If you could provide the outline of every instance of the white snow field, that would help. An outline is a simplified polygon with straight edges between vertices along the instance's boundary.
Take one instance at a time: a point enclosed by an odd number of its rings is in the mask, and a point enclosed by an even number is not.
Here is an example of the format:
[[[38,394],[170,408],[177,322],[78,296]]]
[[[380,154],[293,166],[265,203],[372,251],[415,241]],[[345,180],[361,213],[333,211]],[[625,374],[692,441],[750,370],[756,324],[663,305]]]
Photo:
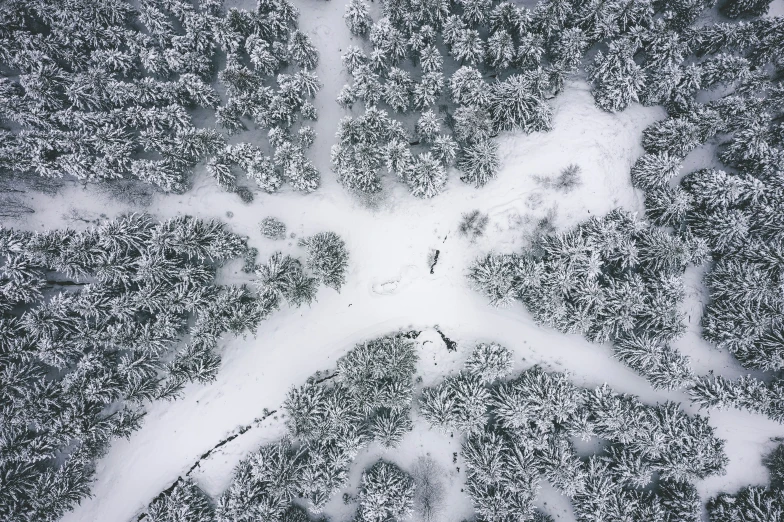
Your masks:
[[[257,423],[264,409],[278,410],[287,391],[317,371],[332,369],[336,360],[357,342],[402,329],[420,329],[420,372],[426,385],[459,366],[477,341],[496,341],[514,350],[518,370],[540,362],[547,369],[570,372],[577,384],[591,386],[607,382],[618,391],[639,395],[645,402],[676,400],[695,413],[684,393],[655,391],[645,380],[612,358],[609,346],[594,345],[581,338],[538,327],[519,303],[509,309],[495,309],[467,285],[466,269],[473,259],[494,247],[510,252],[521,248],[539,220],[549,215],[558,230],[619,207],[643,213],[642,194],[631,187],[628,169],[642,152],[639,141],[643,128],[665,115],[663,109],[634,106],[615,116],[595,108],[587,83],[577,78],[552,102],[555,109],[554,130],[544,134],[504,134],[499,138],[502,168],[497,178],[480,190],[463,184],[454,170],[446,191],[432,200],[416,200],[397,180],[385,180],[385,198],[372,210],[342,189],[329,169],[329,152],[342,110],[333,100],[348,77],[341,69],[340,55],[352,41],[342,19],[343,2],[293,0],[301,12],[300,25],[321,52],[317,74],[324,85],[315,102],[321,113],[314,126],[319,135],[310,155],[322,174],[322,188],[307,196],[285,189],[277,195],[257,194],[254,203],[244,204],[202,173],[184,196],[157,196],[147,211],[160,219],[183,214],[224,219],[234,232],[247,235],[263,261],[277,249],[303,255],[294,238],[277,242],[261,238],[257,225],[266,215],[280,218],[297,237],[325,230],[335,231],[345,240],[351,256],[347,282],[340,293],[323,288],[311,308],[283,309],[261,324],[255,337],[224,339],[223,366],[214,384],[188,386],[181,401],[153,403],[141,429],[126,440],[115,440],[107,456],[100,460],[92,495],[62,520],[69,522],[122,522],[130,520],[158,493],[187,472],[203,453],[244,425],[252,428],[206,458],[190,476],[209,494],[218,496],[229,483],[234,465],[259,445],[283,435],[285,421],[277,414]],[[713,411],[710,418],[730,457],[727,474],[698,484],[703,498],[767,480],[759,458],[770,446],[771,437],[784,436],[784,427],[755,414]],[[16,225],[33,230],[58,226],[84,227],[88,221],[132,210],[90,187],[70,183],[56,196],[37,195],[32,203],[37,212]],[[456,521],[471,514],[470,500],[459,492],[463,479],[450,460],[460,441],[428,430],[421,422],[388,457],[405,468],[428,451],[440,463],[451,485],[442,520]],[[695,370],[735,377],[745,373],[731,357],[700,340],[698,326],[704,294],[698,268],[688,274],[690,330],[677,346],[691,357]],[[537,178],[555,176],[571,162],[582,167],[582,185],[565,194],[544,187]],[[490,215],[486,235],[473,244],[457,232],[462,214],[477,209]],[[567,499],[545,484],[539,503],[558,520],[574,520]],[[375,446],[362,454],[352,476],[355,485],[363,465],[385,452]],[[249,279],[236,263],[223,270],[224,281],[239,282]],[[349,517],[348,508],[336,497],[326,511],[338,518]],[[458,351],[449,353],[433,326],[458,343]],[[427,257],[436,248],[441,253],[431,275]]]

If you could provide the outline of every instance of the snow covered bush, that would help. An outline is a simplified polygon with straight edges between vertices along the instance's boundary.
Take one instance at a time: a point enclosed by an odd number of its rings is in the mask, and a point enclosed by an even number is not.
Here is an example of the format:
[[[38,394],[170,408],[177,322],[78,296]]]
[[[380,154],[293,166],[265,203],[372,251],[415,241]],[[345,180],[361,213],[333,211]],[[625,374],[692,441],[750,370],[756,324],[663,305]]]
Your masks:
[[[473,421],[462,444],[461,454],[466,466],[466,491],[481,519],[502,521],[536,519],[535,505],[541,479],[545,478],[571,500],[577,520],[587,522],[599,515],[603,521],[619,510],[632,520],[699,520],[702,506],[693,483],[708,476],[723,472],[727,461],[722,442],[704,418],[686,415],[676,404],[646,405],[633,396],[617,394],[605,385],[592,390],[576,387],[565,374],[546,372],[536,365],[509,380],[496,382],[483,389],[488,396],[482,397],[482,414]],[[443,428],[461,408],[459,395],[450,389],[465,374],[461,373],[423,391],[420,407],[424,418],[432,425]],[[586,458],[579,458],[571,441],[572,437],[603,440],[598,450]],[[655,472],[662,479],[654,485],[651,478]],[[634,493],[644,487],[649,489],[644,496]]]
[[[295,258],[276,251],[264,264],[256,266],[254,285],[258,288],[259,292],[272,302],[279,303],[281,299],[285,299],[291,306],[299,306],[306,303],[311,304],[315,297],[318,282],[317,278],[309,276],[304,272],[301,262]]]
[[[636,186],[645,190],[660,188],[666,186],[669,180],[677,175],[682,167],[681,160],[677,157],[672,157],[666,151],[660,153],[646,154],[640,157],[634,165],[631,170],[632,183]]]
[[[411,430],[413,426],[408,409],[391,409],[385,408],[380,410],[372,419],[370,425],[370,433],[374,439],[378,441],[384,446],[388,448],[396,447],[400,442],[405,434]]]
[[[346,5],[346,9],[344,17],[351,32],[356,35],[364,35],[368,33],[373,22],[370,16],[367,4],[362,0],[352,0]]]
[[[722,13],[731,18],[758,16],[766,15],[772,0],[728,0],[723,2],[721,8]]]
[[[417,354],[411,341],[402,335],[384,337],[360,344],[337,361],[337,371],[345,385],[350,389],[361,405],[360,411],[374,411],[380,408],[399,410],[410,407],[413,390],[413,376],[416,366]]]
[[[286,439],[264,446],[240,462],[234,471],[233,479],[229,487],[221,496],[217,504],[216,515],[217,522],[264,519],[265,520],[280,520],[292,505],[291,500],[296,497],[303,479],[303,454]]]
[[[359,506],[356,517],[357,521],[368,522],[400,522],[408,517],[412,512],[413,501],[415,486],[413,478],[394,464],[380,460],[363,472],[358,497]]]
[[[597,106],[611,112],[623,111],[631,102],[639,101],[639,96],[644,86],[645,77],[642,68],[634,61],[634,55],[637,48],[629,41],[617,40],[611,42],[606,52],[599,51],[594,58],[592,65],[588,69],[589,79],[594,85],[594,95]]]
[[[426,199],[432,198],[442,192],[447,181],[447,173],[442,161],[433,156],[430,152],[425,152],[413,159],[405,175],[405,178],[411,192],[414,196]]]
[[[392,120],[386,111],[372,107],[356,118],[346,117],[341,120],[337,135],[338,143],[331,148],[331,162],[340,182],[348,189],[367,194],[378,193],[381,189],[381,182],[379,172],[382,166],[382,161],[386,162],[387,169],[402,178],[405,174],[411,161],[410,153],[405,145],[408,141],[405,131],[399,123]]]
[[[469,357],[465,364],[467,370],[472,373],[480,377],[487,382],[491,382],[497,379],[505,377],[511,370],[513,365],[512,354],[508,349],[500,345],[494,343],[486,344],[478,344]]]
[[[281,240],[286,238],[286,225],[281,221],[271,216],[265,218],[261,221],[260,228],[261,233],[265,238],[275,240]]]
[[[448,377],[440,384],[434,387],[425,388],[419,400],[420,404],[420,413],[430,424],[438,427],[445,432],[457,430],[470,433],[482,429],[487,419],[487,402],[489,394],[481,378],[475,374],[464,372],[457,375]]]
[[[321,232],[314,235],[301,239],[298,244],[305,247],[307,251],[306,266],[314,275],[317,281],[339,292],[345,281],[345,275],[348,265],[348,252],[345,246],[345,242],[334,232]]]

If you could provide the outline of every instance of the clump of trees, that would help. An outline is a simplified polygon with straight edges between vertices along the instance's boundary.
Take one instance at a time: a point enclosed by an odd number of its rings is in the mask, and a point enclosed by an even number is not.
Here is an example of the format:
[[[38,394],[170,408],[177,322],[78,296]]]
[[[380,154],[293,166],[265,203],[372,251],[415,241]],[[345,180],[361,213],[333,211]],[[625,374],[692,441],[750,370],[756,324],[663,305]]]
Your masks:
[[[262,189],[273,193],[284,181],[301,191],[313,191],[319,184],[319,173],[304,155],[316,135],[301,121],[317,118],[312,99],[321,86],[313,72],[319,54],[307,36],[297,29],[297,10],[286,0],[264,0],[253,10],[225,9],[216,1],[196,3],[185,0],[153,0],[135,6],[120,0],[99,3],[84,0],[38,3],[21,0],[7,2],[0,17],[3,27],[0,82],[0,135],[0,169],[5,176],[34,174],[46,178],[70,177],[90,182],[132,178],[151,185],[164,192],[182,192],[187,188],[189,174],[198,163],[206,163],[208,172],[226,189],[248,194],[248,188],[238,186],[236,169],[242,171]],[[237,134],[253,125],[270,131],[269,143],[262,147],[247,143],[227,144],[226,134]],[[196,125],[193,114],[214,116],[217,128]],[[212,85],[217,77],[225,94],[220,95]]]
[[[323,232],[300,240],[299,244],[306,247],[306,257],[304,265],[299,259],[276,251],[264,264],[255,265],[253,271],[256,276],[253,282],[262,295],[277,303],[284,299],[291,305],[311,304],[315,298],[320,283],[339,291],[345,280],[345,273],[348,267],[348,252],[342,239],[335,232]],[[285,230],[285,225],[273,219],[262,223],[262,233],[278,234],[273,238],[278,238]]]
[[[189,480],[179,480],[170,488],[156,497],[148,506],[141,519],[145,522],[212,522],[216,520],[214,506],[209,498],[196,484]]]
[[[693,482],[724,471],[727,460],[722,443],[704,417],[687,415],[673,402],[649,407],[634,397],[615,393],[606,385],[592,390],[576,387],[565,374],[545,372],[537,365],[507,381],[471,379],[469,364],[467,370],[423,391],[420,403],[421,414],[432,426],[466,434],[461,451],[467,470],[466,489],[481,519],[496,521],[536,519],[535,503],[541,478],[545,478],[571,500],[577,520],[700,520],[702,507]],[[601,439],[604,443],[596,454],[585,457],[578,456],[571,441],[575,436],[584,440]]]
[[[82,231],[66,229],[32,233],[0,228],[0,357],[1,439],[0,474],[4,477],[0,495],[0,518],[21,521],[55,520],[89,493],[94,460],[103,454],[114,437],[126,437],[139,427],[149,401],[176,398],[186,383],[213,381],[220,365],[218,341],[224,333],[245,334],[275,310],[278,301],[267,295],[255,295],[243,286],[216,285],[214,276],[221,264],[243,256],[247,249],[245,239],[230,232],[220,222],[200,220],[187,216],[156,223],[149,216],[134,214]]]
[[[281,240],[285,239],[287,230],[285,223],[271,216],[268,216],[261,221],[260,226],[260,232],[265,238],[273,240]]]
[[[309,251],[307,265],[314,267],[315,277],[306,274],[299,260],[277,253],[256,269],[256,293],[243,286],[217,285],[214,277],[224,263],[249,257],[246,239],[230,232],[221,222],[184,216],[157,223],[147,215],[131,214],[79,232],[71,229],[32,233],[0,228],[0,394],[4,407],[0,414],[0,474],[4,477],[0,495],[0,518],[21,521],[56,520],[88,494],[95,460],[104,454],[114,437],[127,437],[140,426],[149,401],[177,398],[188,382],[207,383],[214,380],[220,367],[219,340],[227,333],[242,335],[255,332],[258,324],[281,306],[284,299],[296,306],[313,299],[320,280],[329,285],[341,280],[348,254],[337,236],[329,232],[329,247]],[[193,518],[205,508],[189,484],[181,484],[147,514],[166,521],[169,503],[193,502]]]
[[[695,382],[690,394],[702,407],[739,407],[784,420],[780,399],[783,387],[779,373],[784,367],[784,342],[781,338],[779,311],[782,303],[775,288],[781,281],[779,192],[784,143],[781,138],[782,89],[775,71],[781,69],[784,22],[779,18],[707,24],[688,28],[701,7],[676,26],[669,28],[669,37],[651,45],[646,54],[657,63],[656,54],[669,54],[668,66],[661,68],[660,79],[673,87],[657,103],[664,103],[669,116],[644,130],[642,144],[646,152],[631,169],[632,182],[645,191],[646,213],[652,222],[695,246],[695,261],[709,260],[705,281],[711,298],[702,315],[702,336],[708,341],[730,352],[743,367],[767,374],[761,379],[746,377],[733,381],[717,376],[704,376]],[[756,16],[766,12],[768,2],[723,1],[719,10],[730,18]],[[682,172],[685,157],[702,145],[716,145],[716,161],[690,172]],[[699,93],[710,93],[710,102],[696,101]]]
[[[339,93],[338,102],[346,108],[359,108],[360,116],[346,118],[340,125],[337,144],[333,149],[333,169],[347,189],[373,194],[381,190],[380,176],[385,171],[403,181],[415,196],[429,198],[437,195],[445,188],[448,168],[455,163],[464,182],[480,187],[496,176],[499,166],[497,145],[492,138],[502,130],[545,131],[551,127],[552,111],[546,100],[559,89],[565,75],[576,70],[575,51],[579,56],[586,48],[579,43],[559,46],[547,36],[542,17],[527,8],[507,2],[442,3],[438,4],[393,0],[383,2],[383,17],[374,22],[364,1],[354,0],[346,8],[346,22],[353,33],[369,40],[365,49],[351,46],[343,57],[343,64],[354,80]],[[369,128],[361,123],[367,114],[382,114],[388,124]],[[391,132],[382,130],[392,122],[396,124]]]
[[[286,520],[294,499],[303,499],[312,511],[318,513],[337,492],[348,485],[350,467],[359,451],[374,441],[393,448],[412,427],[410,416],[417,356],[413,343],[406,334],[395,334],[359,344],[338,361],[337,370],[331,377],[319,379],[312,377],[305,385],[291,389],[285,401],[289,434],[287,439],[261,448],[238,466],[231,485],[218,501],[217,516],[218,521],[261,519],[276,521]],[[364,473],[360,491],[358,516],[363,520],[382,520],[402,518],[412,508],[413,480],[396,466],[386,462],[379,462]]]
[[[649,224],[622,210],[617,210],[601,218],[595,217],[568,231],[540,237],[532,247],[520,254],[490,254],[476,261],[470,268],[469,277],[472,284],[496,306],[506,306],[517,300],[522,302],[538,322],[567,333],[577,333],[594,342],[612,342],[617,357],[647,378],[657,388],[677,388],[691,383],[694,377],[686,357],[670,346],[684,331],[683,315],[679,309],[684,293],[682,278],[684,270],[700,253],[699,244],[687,237],[676,236]]]

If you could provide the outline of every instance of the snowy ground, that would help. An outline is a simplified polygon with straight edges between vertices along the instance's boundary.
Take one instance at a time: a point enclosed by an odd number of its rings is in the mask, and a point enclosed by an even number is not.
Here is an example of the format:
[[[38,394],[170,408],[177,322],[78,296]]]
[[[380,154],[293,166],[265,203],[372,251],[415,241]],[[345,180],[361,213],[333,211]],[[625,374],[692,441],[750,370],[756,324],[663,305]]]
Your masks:
[[[277,249],[302,255],[294,239],[278,243],[260,238],[258,223],[269,214],[282,219],[297,236],[333,229],[345,239],[351,254],[348,281],[340,294],[323,288],[311,308],[281,310],[261,325],[255,338],[226,339],[222,370],[213,385],[188,387],[183,401],[151,405],[143,427],[128,440],[118,440],[99,464],[93,495],[63,520],[69,522],[130,520],[149,500],[189,469],[199,456],[242,425],[254,427],[207,458],[191,476],[209,493],[217,496],[229,483],[233,466],[261,443],[280,437],[284,420],[277,415],[255,424],[263,409],[278,409],[288,389],[318,370],[333,369],[335,360],[356,342],[401,329],[423,329],[421,371],[426,383],[460,365],[475,342],[494,340],[514,350],[519,369],[539,362],[549,369],[571,372],[578,384],[592,386],[607,382],[619,391],[633,393],[649,403],[669,399],[688,403],[684,394],[654,391],[643,379],[612,358],[609,348],[536,326],[520,304],[502,311],[488,307],[486,300],[468,288],[464,272],[472,259],[494,247],[511,252],[523,246],[538,220],[550,214],[558,228],[569,227],[592,215],[600,215],[618,206],[642,213],[642,195],[630,186],[629,167],[642,152],[638,143],[642,128],[665,115],[662,109],[634,106],[615,116],[595,109],[587,84],[575,80],[555,101],[554,131],[530,136],[510,134],[500,137],[502,169],[497,179],[480,190],[463,185],[454,171],[446,192],[431,201],[415,200],[397,181],[389,180],[386,198],[371,210],[340,189],[328,167],[329,150],[342,111],[333,100],[346,80],[339,57],[351,40],[342,20],[342,2],[294,1],[301,11],[301,28],[310,34],[322,55],[317,73],[325,86],[317,99],[321,119],[315,124],[319,137],[311,154],[322,174],[322,189],[307,196],[288,191],[275,195],[260,195],[248,206],[203,175],[186,195],[157,197],[147,211],[160,218],[183,214],[224,219],[236,233],[247,234],[263,260]],[[711,422],[726,441],[730,462],[727,475],[706,480],[699,487],[704,497],[767,480],[759,459],[773,436],[784,436],[784,427],[762,417],[734,412],[712,412]],[[38,211],[15,226],[36,230],[58,226],[84,227],[87,221],[132,210],[89,188],[70,183],[55,198],[38,194],[32,204]],[[457,520],[470,514],[470,503],[459,491],[462,480],[450,458],[460,442],[426,430],[420,425],[389,458],[407,467],[427,451],[443,465],[447,479],[453,482],[444,520]],[[704,297],[697,268],[689,273],[690,296],[686,306],[692,328],[677,346],[692,357],[695,370],[737,377],[743,372],[730,357],[700,340],[697,327]],[[581,165],[583,185],[566,195],[543,187],[536,177],[556,176],[570,162]],[[487,235],[473,245],[456,231],[462,214],[477,208],[491,217]],[[540,502],[561,520],[573,520],[567,500],[545,485]],[[430,328],[435,325],[460,345],[456,353],[449,353]],[[246,276],[234,264],[223,273],[227,281],[243,281]],[[338,498],[328,510],[341,520],[350,516]],[[437,248],[441,253],[431,276],[427,255]],[[360,458],[367,462],[384,453],[377,447]]]

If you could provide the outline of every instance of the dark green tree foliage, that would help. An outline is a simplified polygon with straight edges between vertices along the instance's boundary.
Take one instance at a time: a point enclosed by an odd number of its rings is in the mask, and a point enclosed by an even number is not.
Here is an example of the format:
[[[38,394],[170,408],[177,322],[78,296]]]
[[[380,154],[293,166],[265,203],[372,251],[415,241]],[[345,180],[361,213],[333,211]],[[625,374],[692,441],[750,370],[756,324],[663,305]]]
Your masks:
[[[466,488],[481,519],[491,521],[532,520],[540,479],[547,480],[571,499],[578,520],[699,521],[702,507],[693,483],[723,471],[727,461],[722,445],[705,418],[687,415],[674,402],[648,406],[632,396],[616,394],[606,385],[592,390],[576,387],[565,374],[544,372],[540,367],[532,367],[509,381],[482,384],[473,394],[481,405],[476,414],[466,410],[472,407],[460,393],[458,383],[467,373],[447,378],[441,384],[424,390],[420,402],[421,413],[432,426],[466,433],[461,452],[467,471]],[[586,440],[600,438],[602,450],[586,459],[577,455],[570,441],[574,436]],[[659,479],[657,485],[652,481],[655,473]]]
[[[617,357],[650,380],[655,387],[672,388],[688,384],[693,377],[687,359],[668,345],[684,331],[683,318],[678,306],[683,298],[682,272],[693,257],[693,243],[637,220],[626,212],[617,210],[602,218],[594,218],[567,232],[541,237],[531,249],[520,255],[490,255],[475,262],[470,269],[469,280],[498,307],[521,300],[538,322],[567,333],[578,333],[595,342],[613,342]]]
[[[247,249],[244,239],[228,231],[220,222],[181,217],[155,224],[147,215],[129,215],[83,231],[65,230],[31,233],[0,229],[3,262],[0,286],[0,394],[0,476],[4,477],[0,495],[0,518],[21,521],[55,520],[88,494],[94,459],[103,454],[113,438],[129,436],[140,425],[146,402],[159,398],[174,398],[187,381],[213,381],[219,366],[218,340],[226,331],[241,335],[251,330],[274,309],[276,302],[254,296],[243,287],[219,286],[214,283],[216,269],[225,261],[242,257]],[[190,495],[188,487],[176,494]],[[195,510],[203,509],[196,498]],[[155,508],[164,514],[166,505]]]
[[[198,127],[190,118],[193,111],[215,116],[218,125],[231,134],[243,130],[250,121],[264,128],[288,129],[298,124],[298,114],[313,115],[311,99],[319,88],[317,77],[308,71],[314,67],[318,56],[307,36],[296,30],[297,10],[285,0],[262,0],[255,10],[223,9],[219,2],[193,3],[186,0],[147,0],[133,5],[121,0],[102,2],[58,0],[44,4],[22,0],[5,2],[0,18],[1,26],[0,123],[6,126],[0,146],[0,167],[4,175],[30,173],[49,178],[66,176],[92,182],[132,177],[166,192],[183,192],[187,187],[189,174],[198,162],[207,161],[208,170],[225,189],[235,190],[236,177],[231,167],[238,165],[265,190],[273,191],[286,179],[297,189],[309,191],[318,185],[318,172],[306,161],[307,170],[278,168],[276,184],[262,178],[271,167],[263,153],[256,150],[256,158],[227,158],[226,137],[215,129]],[[221,97],[211,85],[216,76],[226,90]],[[226,62],[215,59],[218,51],[226,53]]]
[[[721,494],[709,501],[707,506],[710,522],[728,522],[732,521],[753,522],[761,522],[776,521],[784,519],[784,491],[781,479],[784,474],[784,445],[780,445],[763,461],[768,468],[771,480],[767,488],[756,486],[743,488],[737,494]]]

